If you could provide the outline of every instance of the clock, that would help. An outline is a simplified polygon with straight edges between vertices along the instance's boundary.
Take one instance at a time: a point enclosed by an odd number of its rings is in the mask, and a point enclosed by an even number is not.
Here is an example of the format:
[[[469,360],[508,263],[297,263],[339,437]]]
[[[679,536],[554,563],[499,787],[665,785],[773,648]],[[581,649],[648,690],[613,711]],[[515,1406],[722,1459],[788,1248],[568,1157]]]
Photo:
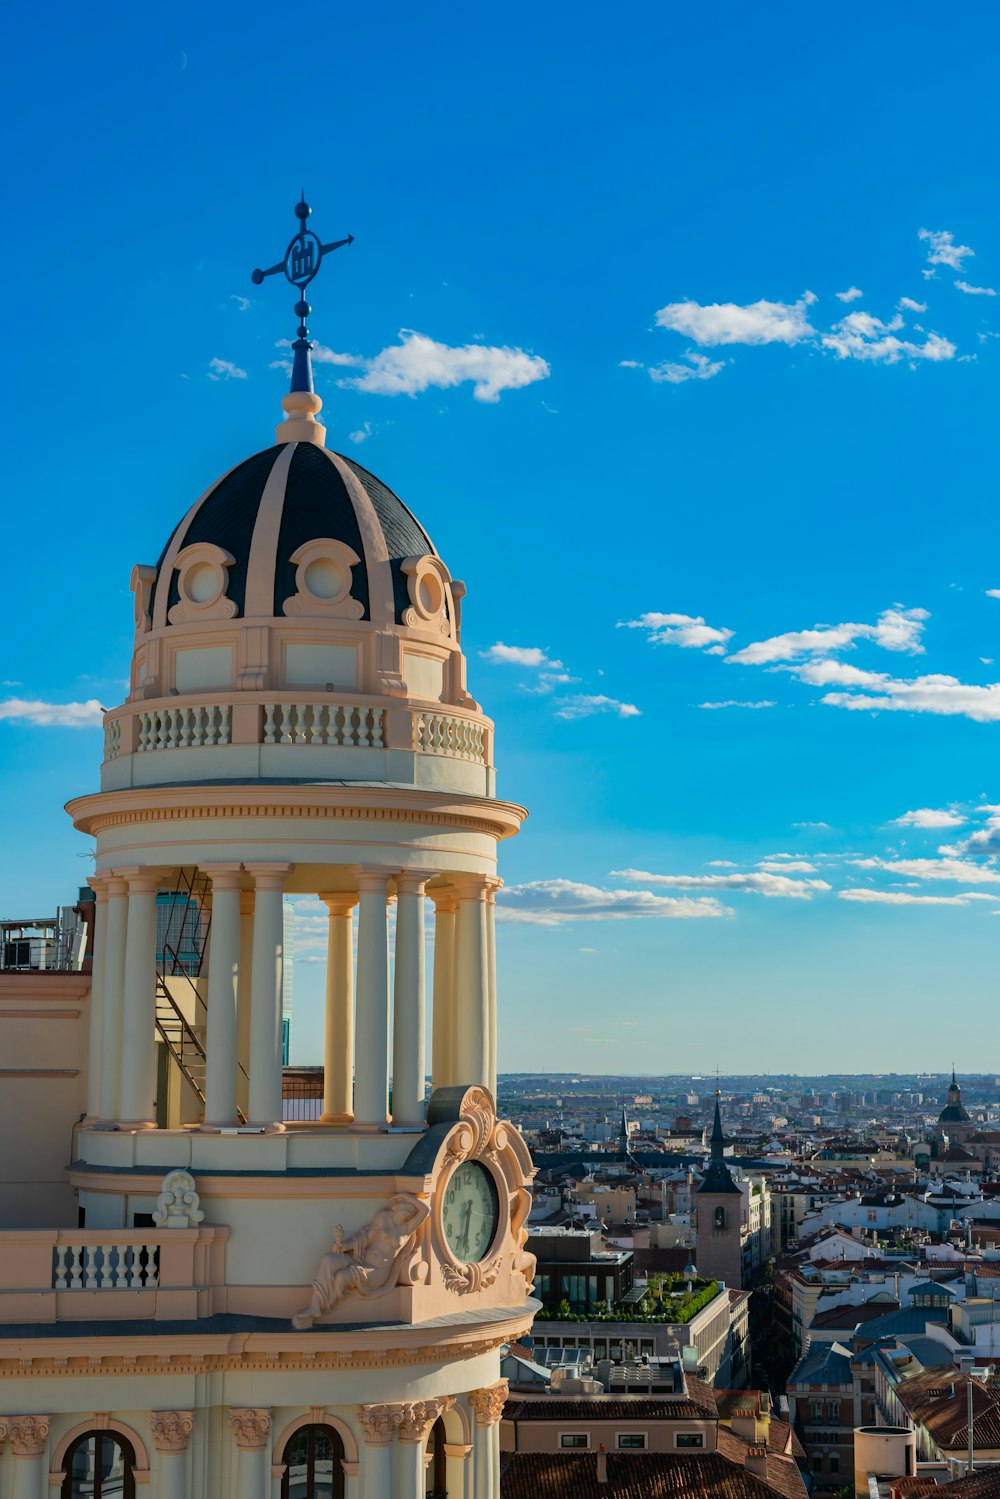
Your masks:
[[[452,1173],[444,1190],[441,1214],[441,1223],[446,1243],[455,1259],[463,1263],[477,1262],[485,1258],[494,1240],[499,1223],[499,1197],[492,1174],[478,1162],[469,1160],[458,1165]]]

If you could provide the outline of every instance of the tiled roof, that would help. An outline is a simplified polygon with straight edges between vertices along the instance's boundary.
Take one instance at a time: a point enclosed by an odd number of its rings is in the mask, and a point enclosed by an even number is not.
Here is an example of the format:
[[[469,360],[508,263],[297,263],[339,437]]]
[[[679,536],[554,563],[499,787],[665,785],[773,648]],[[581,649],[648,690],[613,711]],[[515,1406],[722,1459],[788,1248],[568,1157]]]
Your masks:
[[[607,1454],[607,1483],[597,1482],[597,1453],[506,1453],[501,1460],[501,1492],[504,1499],[774,1499],[775,1494],[787,1499],[805,1499],[806,1489],[793,1463],[783,1463],[795,1476],[781,1474],[781,1488],[771,1479],[769,1460],[767,1480],[750,1473],[741,1462],[733,1462],[721,1453],[689,1455],[636,1452]]]
[[[878,1319],[899,1310],[899,1303],[892,1301],[871,1301],[861,1304],[843,1304],[815,1314],[809,1326],[811,1330],[838,1328],[852,1330],[856,1325]]]
[[[636,1421],[713,1420],[717,1417],[714,1400],[702,1397],[699,1390],[711,1391],[699,1381],[689,1379],[688,1384],[700,1386],[697,1394],[689,1389],[687,1398],[638,1395],[632,1396],[605,1396],[516,1398],[508,1399],[503,1418],[517,1422],[546,1422],[553,1421],[583,1423],[591,1421]]]
[[[934,1369],[904,1380],[896,1387],[896,1394],[915,1425],[922,1425],[939,1448],[946,1450],[965,1450],[968,1443],[967,1404],[967,1381],[965,1376]],[[991,1449],[1000,1446],[1000,1393],[973,1380],[973,1422],[976,1448]]]

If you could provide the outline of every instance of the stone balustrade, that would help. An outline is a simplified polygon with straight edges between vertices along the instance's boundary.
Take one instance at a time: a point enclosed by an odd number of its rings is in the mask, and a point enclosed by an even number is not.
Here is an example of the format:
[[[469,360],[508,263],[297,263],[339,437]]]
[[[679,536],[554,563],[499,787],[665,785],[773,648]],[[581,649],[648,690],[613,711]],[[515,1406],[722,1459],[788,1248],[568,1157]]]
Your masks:
[[[158,1285],[159,1245],[153,1242],[120,1241],[110,1233],[99,1243],[57,1243],[53,1252],[52,1288],[58,1291],[75,1290],[94,1290],[98,1291],[154,1289]]]
[[[297,702],[296,703],[265,703],[262,742],[266,744],[318,744],[352,748],[383,748],[383,708],[359,705]]]

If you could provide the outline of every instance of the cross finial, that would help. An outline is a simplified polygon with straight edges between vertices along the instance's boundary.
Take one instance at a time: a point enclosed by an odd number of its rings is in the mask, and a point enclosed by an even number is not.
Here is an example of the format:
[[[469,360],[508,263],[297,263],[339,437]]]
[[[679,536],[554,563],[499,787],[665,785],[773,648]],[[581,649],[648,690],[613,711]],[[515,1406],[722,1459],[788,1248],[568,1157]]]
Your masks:
[[[305,200],[304,191],[293,211],[299,223],[298,230],[288,245],[283,260],[266,269],[254,269],[251,279],[254,285],[261,285],[266,278],[281,272],[299,293],[294,310],[299,320],[296,339],[293,345],[292,393],[313,391],[312,372],[310,354],[313,347],[305,321],[313,309],[305,299],[305,290],[318,272],[324,256],[353,242],[353,235],[325,244],[306,225],[313,210]]]

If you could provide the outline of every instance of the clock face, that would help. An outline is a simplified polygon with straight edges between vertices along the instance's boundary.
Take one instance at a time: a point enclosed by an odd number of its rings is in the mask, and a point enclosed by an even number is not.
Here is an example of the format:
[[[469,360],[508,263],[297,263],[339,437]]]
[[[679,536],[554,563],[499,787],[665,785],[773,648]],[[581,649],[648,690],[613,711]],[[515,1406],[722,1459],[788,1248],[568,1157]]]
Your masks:
[[[451,1175],[445,1188],[442,1211],[442,1226],[448,1247],[457,1260],[466,1263],[480,1261],[486,1256],[494,1239],[499,1221],[499,1203],[497,1190],[492,1175],[479,1162],[467,1161],[460,1164]]]

